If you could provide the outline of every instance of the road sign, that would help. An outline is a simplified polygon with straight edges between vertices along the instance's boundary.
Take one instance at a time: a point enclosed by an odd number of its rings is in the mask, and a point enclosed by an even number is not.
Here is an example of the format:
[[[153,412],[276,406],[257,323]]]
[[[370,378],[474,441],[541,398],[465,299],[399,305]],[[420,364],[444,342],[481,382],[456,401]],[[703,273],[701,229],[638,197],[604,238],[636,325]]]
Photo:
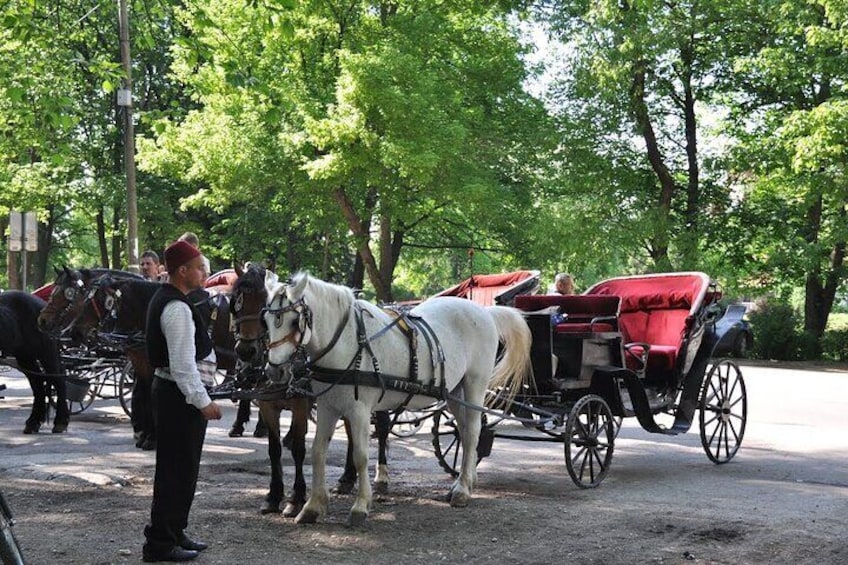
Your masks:
[[[38,251],[38,221],[35,212],[30,211],[25,213],[24,230],[24,246],[27,251]]]
[[[10,251],[21,251],[23,248],[22,242],[23,238],[23,224],[22,226],[23,219],[21,213],[16,211],[10,211],[10,225],[9,248]]]

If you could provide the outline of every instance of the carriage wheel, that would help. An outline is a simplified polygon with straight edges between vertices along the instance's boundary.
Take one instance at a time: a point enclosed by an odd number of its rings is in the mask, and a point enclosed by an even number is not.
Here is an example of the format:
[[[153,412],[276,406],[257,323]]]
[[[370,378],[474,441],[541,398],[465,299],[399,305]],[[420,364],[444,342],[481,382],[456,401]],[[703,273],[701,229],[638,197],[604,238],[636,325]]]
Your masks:
[[[408,437],[416,434],[423,426],[423,421],[428,417],[428,413],[424,411],[408,410],[404,410],[399,414],[395,420],[392,415],[393,423],[389,433],[399,438]]]
[[[613,456],[616,427],[610,408],[602,397],[590,394],[580,398],[570,412],[566,422],[564,439],[566,467],[574,483],[581,488],[594,488],[600,484],[608,472]]]
[[[719,465],[731,460],[739,449],[744,435],[747,416],[747,397],[745,385],[739,367],[731,360],[721,360],[710,369],[704,382],[700,400],[700,432],[702,444],[709,459]]]
[[[119,378],[118,394],[120,405],[127,416],[132,417],[132,407],[131,402],[135,379],[134,369],[132,363],[127,361],[123,368]]]
[[[435,454],[441,467],[453,477],[457,477],[461,467],[463,452],[459,431],[456,424],[455,416],[445,409],[435,411],[433,416],[432,439]],[[491,438],[491,431],[487,425],[486,416],[481,414],[482,419],[481,436],[487,435]],[[478,449],[477,465],[484,458],[479,455],[480,449]]]

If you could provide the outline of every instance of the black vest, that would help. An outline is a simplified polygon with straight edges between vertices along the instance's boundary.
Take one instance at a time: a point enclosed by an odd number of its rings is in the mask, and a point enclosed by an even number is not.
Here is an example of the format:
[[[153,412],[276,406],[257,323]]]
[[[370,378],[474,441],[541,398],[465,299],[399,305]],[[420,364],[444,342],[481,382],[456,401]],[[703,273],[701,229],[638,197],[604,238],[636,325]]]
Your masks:
[[[165,283],[154,295],[148,307],[146,323],[146,346],[148,358],[154,368],[170,367],[167,344],[161,326],[161,315],[167,304],[175,300],[181,301],[188,305],[191,310],[195,326],[195,336],[196,360],[201,360],[207,357],[213,349],[213,343],[207,332],[206,323],[186,295],[172,285]]]

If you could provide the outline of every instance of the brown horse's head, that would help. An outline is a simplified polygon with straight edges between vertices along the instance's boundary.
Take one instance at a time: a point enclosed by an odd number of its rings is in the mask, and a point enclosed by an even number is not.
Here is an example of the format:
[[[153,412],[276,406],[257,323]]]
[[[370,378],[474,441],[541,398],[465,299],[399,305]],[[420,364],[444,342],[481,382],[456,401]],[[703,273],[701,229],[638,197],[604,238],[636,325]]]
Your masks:
[[[235,329],[236,341],[235,350],[240,360],[253,366],[259,366],[264,364],[266,330],[263,319],[263,311],[265,307],[267,292],[264,284],[266,270],[262,265],[248,264],[246,271],[236,267],[238,277],[233,288],[230,304],[231,312]]]
[[[60,333],[71,325],[80,312],[87,292],[90,287],[93,272],[87,269],[74,270],[64,266],[62,270],[56,269],[57,276],[48,301],[38,318],[38,326],[41,331],[53,334]]]

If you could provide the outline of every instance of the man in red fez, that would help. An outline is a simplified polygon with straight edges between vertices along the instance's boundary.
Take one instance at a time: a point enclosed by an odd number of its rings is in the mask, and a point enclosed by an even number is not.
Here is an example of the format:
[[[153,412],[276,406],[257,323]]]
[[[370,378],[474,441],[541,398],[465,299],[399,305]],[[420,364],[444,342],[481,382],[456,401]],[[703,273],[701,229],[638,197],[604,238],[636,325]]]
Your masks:
[[[184,241],[178,241],[165,250],[163,258],[170,278],[153,297],[148,308],[146,326],[146,344],[148,356],[155,370],[152,391],[154,418],[157,434],[156,465],[150,522],[145,528],[145,541],[142,558],[145,562],[166,561],[186,561],[196,558],[208,545],[188,538],[185,532],[196,486],[202,449],[208,419],[221,419],[221,408],[209,398],[204,382],[205,376],[216,367],[214,348],[202,318],[186,295],[202,286],[205,279],[205,269],[200,251]]]

